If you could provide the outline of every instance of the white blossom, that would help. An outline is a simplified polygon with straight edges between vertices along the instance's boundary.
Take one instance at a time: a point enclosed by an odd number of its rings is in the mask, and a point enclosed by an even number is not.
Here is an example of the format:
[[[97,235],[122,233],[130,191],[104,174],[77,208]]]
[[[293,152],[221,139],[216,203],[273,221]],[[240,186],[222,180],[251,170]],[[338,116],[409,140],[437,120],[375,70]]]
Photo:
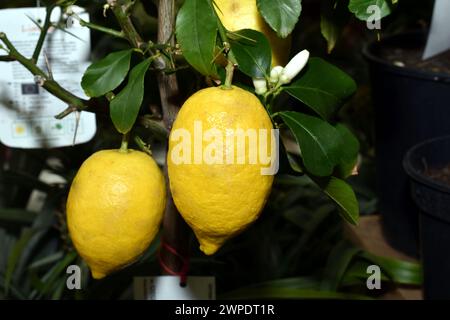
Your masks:
[[[308,61],[310,55],[308,50],[303,50],[293,57],[283,70],[280,76],[280,82],[283,84],[287,84],[291,82],[301,71],[304,67]]]
[[[253,78],[253,82],[255,89],[255,93],[259,95],[262,95],[267,92],[267,84],[265,79],[263,78]]]
[[[279,79],[281,74],[284,69],[282,66],[277,66],[273,67],[270,73],[270,82],[274,84],[278,83]]]

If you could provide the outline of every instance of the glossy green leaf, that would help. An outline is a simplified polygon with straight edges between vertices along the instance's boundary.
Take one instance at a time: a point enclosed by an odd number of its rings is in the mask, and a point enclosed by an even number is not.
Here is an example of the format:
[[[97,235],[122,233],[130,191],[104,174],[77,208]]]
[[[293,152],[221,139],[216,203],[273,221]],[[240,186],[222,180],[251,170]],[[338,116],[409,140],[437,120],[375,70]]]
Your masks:
[[[366,21],[374,15],[374,11],[369,6],[374,6],[378,7],[380,14],[380,19],[385,17],[389,15],[392,11],[391,5],[388,0],[350,0],[349,3],[348,8],[357,18],[361,20]]]
[[[341,1],[330,0],[326,0],[322,2],[321,15],[321,22],[320,24],[322,36],[326,39],[327,43],[327,49],[328,53],[331,53],[335,46],[337,41],[343,30],[343,29],[349,20],[350,16],[347,6],[348,0]]]
[[[287,37],[293,30],[300,16],[302,8],[301,4],[301,0],[257,0],[257,5],[260,13],[272,29],[277,32],[278,35],[283,38]]]
[[[337,124],[336,128],[340,138],[340,162],[337,168],[337,173],[339,177],[346,178],[352,174],[353,169],[357,163],[358,158],[358,154],[360,145],[358,140],[353,134],[346,126],[342,124]]]
[[[86,71],[82,79],[81,85],[86,94],[91,97],[99,97],[117,88],[124,80],[129,70],[132,50],[125,50],[111,53],[101,60],[92,64]]]
[[[231,49],[237,61],[239,69],[245,74],[253,78],[263,78],[269,74],[271,65],[271,50],[269,42],[265,36],[260,32],[249,29],[242,29],[234,33],[238,35],[234,40],[230,38]]]
[[[328,119],[342,106],[346,99],[350,97],[356,90],[356,84],[352,78],[344,72],[331,64],[320,58],[311,58],[304,70],[294,82],[284,88],[290,95],[302,102],[313,110],[323,118]]]
[[[151,63],[151,59],[147,59],[134,67],[130,73],[127,85],[125,87],[118,95],[113,98],[110,104],[110,116],[116,128],[119,132],[124,134],[130,131],[134,124],[138,115],[144,96],[144,82],[146,73]]]
[[[176,24],[176,34],[179,45],[180,44],[184,57],[189,64],[199,72],[204,75],[216,75],[216,69],[214,64],[215,52],[215,48],[218,29],[218,24],[217,17],[209,0],[186,0],[178,13]]]
[[[334,201],[338,206],[339,212],[344,219],[348,222],[354,225],[358,223],[359,215],[359,204],[355,194],[352,188],[345,181],[338,178],[334,177],[323,178],[311,177],[322,189],[328,197]]]
[[[304,165],[309,172],[316,176],[328,176],[332,174],[334,168],[338,163],[340,158],[339,151],[339,140],[335,138],[338,134],[336,129],[331,125],[322,119],[298,112],[286,111],[279,114],[290,129],[294,135],[300,147]]]

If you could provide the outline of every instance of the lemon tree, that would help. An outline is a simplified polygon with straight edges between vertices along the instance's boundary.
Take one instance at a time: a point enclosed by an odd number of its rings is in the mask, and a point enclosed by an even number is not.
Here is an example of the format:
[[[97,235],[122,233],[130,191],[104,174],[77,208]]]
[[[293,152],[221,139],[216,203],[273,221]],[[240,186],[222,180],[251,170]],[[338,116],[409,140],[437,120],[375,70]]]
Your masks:
[[[119,44],[116,50],[107,53],[87,68],[81,83],[87,98],[78,97],[62,86],[32,58],[24,57],[5,33],[0,32],[1,49],[7,52],[2,61],[16,61],[41,80],[42,87],[66,103],[68,107],[55,117],[59,119],[82,110],[108,116],[122,140],[120,148],[95,153],[85,161],[74,178],[67,202],[67,222],[73,244],[80,255],[90,267],[95,278],[101,278],[136,261],[153,241],[159,231],[165,207],[173,199],[176,208],[196,235],[202,251],[208,255],[214,254],[228,240],[242,232],[258,218],[268,201],[277,169],[271,174],[260,174],[267,164],[257,157],[251,164],[251,148],[244,144],[243,163],[235,155],[240,152],[237,146],[227,147],[217,137],[221,135],[228,137],[230,130],[259,130],[270,145],[276,138],[280,152],[276,152],[276,163],[285,164],[290,175],[306,177],[336,204],[343,219],[353,224],[358,222],[359,211],[356,196],[346,179],[354,172],[357,161],[359,143],[349,129],[337,121],[336,114],[356,90],[356,84],[348,74],[319,57],[311,57],[307,47],[299,53],[290,51],[292,44],[291,34],[301,18],[302,0],[186,0],[179,3],[172,0],[160,0],[158,4],[158,37],[150,36],[145,32],[150,26],[142,2],[127,0],[106,1],[103,15],[114,17],[117,23],[114,27],[83,21],[69,9],[77,1],[59,0],[47,7],[47,16],[59,5],[70,18],[78,20],[81,26],[106,34]],[[324,6],[321,29],[331,51],[350,13],[363,20],[368,20],[363,8],[381,1],[350,0],[346,6],[341,3],[331,11],[330,6]],[[192,136],[196,133],[196,121],[200,122],[204,130],[213,130],[199,148],[203,162],[192,164],[178,161],[171,156],[177,151],[176,136],[180,131]],[[140,137],[142,126],[167,147],[164,161],[157,164],[151,156],[151,149]],[[46,18],[33,56],[38,56],[48,32],[53,25]],[[169,224],[174,219],[167,219],[163,231],[171,240],[178,228]],[[396,1],[382,1],[383,16],[388,14]],[[61,270],[75,259],[72,255],[62,261],[56,270]],[[130,136],[140,150],[127,149]],[[169,204],[165,214],[178,215]],[[181,158],[186,157],[189,147],[179,154]],[[225,161],[230,153],[235,162]],[[205,160],[206,153],[215,161]],[[15,270],[13,260],[9,270]],[[176,247],[182,240],[171,244]]]

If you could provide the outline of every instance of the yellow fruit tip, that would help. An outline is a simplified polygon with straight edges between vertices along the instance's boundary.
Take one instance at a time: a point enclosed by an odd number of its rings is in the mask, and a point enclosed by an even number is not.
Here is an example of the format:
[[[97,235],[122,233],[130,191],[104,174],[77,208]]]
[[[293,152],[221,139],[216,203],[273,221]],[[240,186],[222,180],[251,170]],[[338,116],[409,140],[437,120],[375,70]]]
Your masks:
[[[92,276],[93,278],[98,280],[103,278],[107,275],[104,273],[93,270],[91,270]]]
[[[212,255],[217,252],[220,247],[221,247],[221,242],[220,244],[208,242],[206,241],[202,241],[200,244],[200,249],[204,254],[208,255]]]

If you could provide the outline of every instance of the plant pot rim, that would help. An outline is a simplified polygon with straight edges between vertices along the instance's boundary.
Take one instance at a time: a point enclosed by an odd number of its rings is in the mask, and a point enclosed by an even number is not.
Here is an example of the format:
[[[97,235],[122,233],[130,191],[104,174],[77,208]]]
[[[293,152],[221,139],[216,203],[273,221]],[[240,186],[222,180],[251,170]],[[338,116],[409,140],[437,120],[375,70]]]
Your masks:
[[[445,140],[450,140],[450,135],[446,135],[430,139],[417,144],[408,150],[404,157],[403,162],[403,168],[410,178],[419,183],[429,187],[440,192],[450,194],[450,186],[442,182],[433,179],[424,174],[418,170],[415,169],[411,162],[413,155],[421,148],[427,145],[432,144]]]
[[[383,66],[390,72],[413,78],[417,78],[430,81],[437,82],[441,82],[450,83],[450,74],[438,72],[424,71],[417,69],[397,66],[378,56],[374,53],[375,49],[382,46],[386,43],[391,43],[406,37],[415,38],[425,37],[427,33],[421,30],[417,30],[415,31],[411,31],[394,34],[387,36],[379,41],[373,41],[365,44],[362,51],[363,55],[367,60],[372,62]]]

